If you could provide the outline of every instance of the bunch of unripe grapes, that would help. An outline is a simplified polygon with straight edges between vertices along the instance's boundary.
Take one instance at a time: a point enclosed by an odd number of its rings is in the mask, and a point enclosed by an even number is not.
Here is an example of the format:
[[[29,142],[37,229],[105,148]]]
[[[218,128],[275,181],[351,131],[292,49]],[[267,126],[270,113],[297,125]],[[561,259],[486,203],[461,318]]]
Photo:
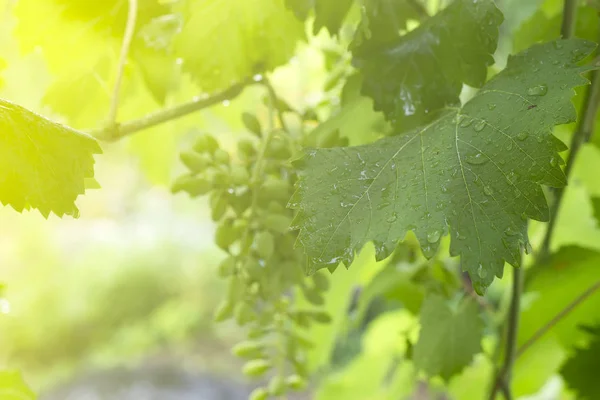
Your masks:
[[[302,251],[294,248],[297,232],[289,230],[294,212],[286,206],[292,194],[297,176],[289,160],[301,144],[281,128],[265,133],[254,115],[244,113],[243,120],[245,125],[254,135],[238,140],[237,151],[233,156],[222,148],[213,136],[206,134],[199,136],[191,150],[181,153],[180,158],[190,172],[177,179],[172,188],[174,192],[184,191],[195,197],[208,195],[212,220],[216,223],[215,242],[227,255],[217,268],[219,276],[228,280],[228,291],[215,313],[215,321],[234,319],[238,325],[247,327],[247,339],[233,348],[233,354],[248,360],[242,370],[249,377],[265,379],[270,376],[268,385],[255,389],[251,396],[251,400],[260,400],[283,395],[289,390],[302,390],[306,385],[308,375],[305,353],[313,344],[299,332],[314,323],[329,323],[330,316],[319,308],[324,302],[323,293],[329,286],[327,274],[322,272],[307,277],[303,270],[305,261]],[[302,295],[313,308],[299,310],[294,303],[298,295]]]

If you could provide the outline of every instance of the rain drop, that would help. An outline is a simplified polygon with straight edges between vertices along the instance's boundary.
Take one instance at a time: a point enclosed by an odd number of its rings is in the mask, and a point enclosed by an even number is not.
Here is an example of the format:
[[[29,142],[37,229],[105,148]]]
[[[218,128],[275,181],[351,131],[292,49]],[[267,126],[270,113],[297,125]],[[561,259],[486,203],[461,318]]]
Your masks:
[[[558,163],[558,161],[556,157],[552,157],[550,160],[550,165],[553,167],[557,167]]]
[[[386,221],[389,223],[392,223],[396,221],[397,219],[397,215],[398,214],[394,213],[388,217]]]
[[[473,119],[465,116],[462,120],[460,124],[460,127],[466,127],[470,126],[473,122]]]
[[[476,165],[480,165],[485,163],[489,160],[482,153],[478,153],[475,155],[466,157],[466,162],[470,164]]]
[[[433,244],[438,242],[440,238],[441,234],[439,230],[435,230],[427,233],[427,240],[428,242]]]
[[[506,147],[507,152],[508,151],[512,150],[513,146],[513,141],[511,141],[513,140],[509,141]]]
[[[509,227],[505,229],[504,233],[508,236],[514,236],[519,234],[519,232],[515,230],[511,227]]]
[[[484,186],[483,190],[485,195],[490,196],[492,196],[493,192],[491,188],[488,186]]]
[[[520,131],[522,132],[518,133],[517,138],[522,141],[526,139],[529,135],[529,133],[525,131]]]
[[[496,104],[492,103],[489,103],[488,105],[488,109],[490,110],[494,110],[496,108]]]
[[[531,87],[527,89],[527,94],[531,96],[542,96],[546,95],[548,90],[546,84],[541,84],[543,85],[539,85]]]
[[[486,125],[486,121],[484,120],[479,120],[478,122],[473,125],[473,129],[477,132],[478,132],[482,131],[485,127]]]
[[[487,271],[483,268],[482,264],[479,264],[478,268],[477,269],[477,273],[480,278],[484,279],[487,275]]]

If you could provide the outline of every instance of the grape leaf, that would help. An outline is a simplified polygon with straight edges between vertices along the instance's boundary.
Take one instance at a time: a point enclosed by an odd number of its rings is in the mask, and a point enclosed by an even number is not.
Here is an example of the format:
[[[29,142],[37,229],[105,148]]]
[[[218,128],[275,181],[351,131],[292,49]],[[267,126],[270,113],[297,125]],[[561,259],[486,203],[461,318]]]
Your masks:
[[[598,380],[598,361],[600,357],[600,326],[589,332],[595,334],[594,339],[585,347],[577,348],[571,358],[566,361],[561,370],[561,374],[569,388],[573,389],[577,394],[577,399],[582,400],[592,400],[600,398],[600,380]]]
[[[0,201],[5,205],[10,205],[17,211],[30,208],[36,208],[46,217],[52,212],[59,216],[66,215],[78,216],[78,210],[74,203],[77,197],[85,192],[85,179],[93,177],[94,154],[102,153],[98,143],[89,136],[53,122],[35,114],[19,106],[0,99],[0,132],[2,144],[0,153]]]
[[[459,96],[463,83],[479,88],[486,81],[487,67],[495,62],[492,56],[496,48],[498,39],[498,28],[504,18],[491,0],[457,0],[438,14],[422,23],[418,28],[382,46],[369,40],[353,47],[353,62],[364,74],[363,93],[373,98],[376,110],[383,111],[387,118],[398,128],[403,131],[416,127],[434,118],[434,112],[446,106],[459,104]]]
[[[297,18],[304,22],[308,16],[309,12],[313,9],[315,0],[285,0],[285,4],[287,8],[293,11]]]
[[[0,372],[0,398],[4,400],[35,400],[37,397],[28,387],[23,380],[21,374],[17,371],[9,371],[5,370]]]
[[[418,1],[400,0],[365,0],[362,14],[362,18],[355,34],[354,39],[350,46],[351,49],[360,47],[364,44],[367,46],[380,48],[399,38],[400,31],[406,29],[406,23],[409,19],[418,20],[422,17],[428,16]]]
[[[580,74],[594,67],[576,65],[594,49],[595,44],[581,39],[569,39],[537,45],[509,59],[506,69],[490,80],[475,97],[460,108],[447,109],[434,121],[403,135],[382,139],[371,144],[347,148],[307,149],[304,157],[297,161],[301,176],[289,206],[299,210],[292,226],[300,231],[297,239],[308,257],[308,272],[343,262],[349,266],[356,250],[368,241],[374,241],[378,260],[387,257],[409,229],[414,231],[426,256],[431,257],[437,249],[441,237],[451,230],[450,255],[460,255],[463,270],[468,271],[475,288],[481,294],[496,276],[502,277],[504,260],[517,267],[520,262],[520,248],[528,246],[527,217],[543,221],[548,220],[548,209],[541,185],[562,186],[566,183],[557,152],[565,149],[565,145],[551,134],[554,125],[575,121],[576,112],[570,101],[574,87],[588,83]]]
[[[313,29],[313,33],[316,34],[324,27],[329,31],[331,35],[336,35],[340,29],[345,18],[353,3],[353,0],[315,0],[315,17]]]
[[[458,373],[471,362],[473,356],[481,350],[481,343],[483,324],[479,316],[478,304],[471,300],[462,301],[455,309],[450,308],[445,299],[437,295],[431,295],[424,300],[420,316],[421,328],[418,340],[414,348],[413,360],[417,368],[423,370],[430,376],[440,376],[446,380]]]
[[[304,26],[283,3],[283,0],[246,0],[241,2],[237,0],[191,0],[182,30],[175,40],[175,53],[184,59],[183,68],[194,76],[204,90],[211,91],[229,87],[232,83],[272,69],[288,61],[294,53],[297,41],[304,37]]]

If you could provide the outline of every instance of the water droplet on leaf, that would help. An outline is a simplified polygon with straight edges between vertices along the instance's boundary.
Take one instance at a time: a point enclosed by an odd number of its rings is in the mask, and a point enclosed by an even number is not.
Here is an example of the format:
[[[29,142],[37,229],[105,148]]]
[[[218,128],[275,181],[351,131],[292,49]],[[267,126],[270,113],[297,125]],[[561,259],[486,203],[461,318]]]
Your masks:
[[[529,133],[525,131],[520,131],[522,132],[518,133],[517,138],[522,141],[526,139],[529,135]]]
[[[547,90],[547,85],[544,84],[531,87],[527,89],[527,94],[531,96],[543,96],[547,94],[548,88]]]
[[[485,163],[489,160],[481,153],[477,153],[476,155],[468,156],[466,158],[466,162],[470,164],[476,165],[480,165]]]
[[[489,103],[488,105],[488,109],[490,110],[494,110],[496,108],[496,104],[492,103]]]
[[[439,241],[441,234],[439,230],[433,230],[435,231],[428,232],[427,237],[428,242],[434,244],[432,243],[436,243]]]
[[[486,122],[485,120],[481,120],[479,121],[473,125],[473,129],[477,132],[478,132],[482,131],[485,127],[486,126]]]
[[[484,186],[484,194],[488,196],[492,196],[493,192],[491,188],[488,186]]]

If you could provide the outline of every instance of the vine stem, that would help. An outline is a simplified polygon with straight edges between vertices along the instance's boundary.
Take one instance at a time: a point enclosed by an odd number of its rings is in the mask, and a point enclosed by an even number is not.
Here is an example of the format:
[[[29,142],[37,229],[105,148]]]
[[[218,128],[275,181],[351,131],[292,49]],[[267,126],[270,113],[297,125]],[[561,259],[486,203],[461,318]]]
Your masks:
[[[111,102],[108,119],[108,124],[112,126],[116,125],[117,121],[117,116],[119,104],[120,90],[124,72],[124,70],[128,55],[130,46],[134,35],[138,10],[138,0],[129,0],[128,12],[126,26],[120,53],[116,79]]]
[[[523,344],[516,352],[516,357],[519,357],[552,328],[584,301],[600,289],[600,281],[598,281],[581,294],[556,315],[547,323],[538,330],[528,339]]]
[[[561,28],[561,36],[564,38],[569,38],[573,36],[575,31],[577,8],[577,0],[565,0],[563,7],[563,16]]]
[[[506,400],[512,400],[512,394],[510,386],[512,375],[512,371],[517,352],[517,337],[519,328],[521,295],[523,290],[523,267],[513,268],[513,276],[511,300],[507,323],[505,356],[503,364],[496,374],[492,387],[489,399],[493,400],[496,398],[498,391],[502,391]]]
[[[594,131],[596,114],[600,103],[600,76],[598,71],[593,71],[591,79],[591,84],[586,93],[583,109],[583,115],[577,128],[571,139],[570,150],[564,171],[567,181],[573,169],[577,155],[583,145],[589,141]],[[555,198],[550,210],[550,218],[540,251],[537,258],[540,263],[546,261],[550,253],[550,245],[553,233],[556,226],[557,215],[565,192],[565,188],[557,188],[555,192]]]
[[[96,138],[108,141],[115,141],[137,132],[150,128],[187,115],[193,113],[238,96],[245,88],[251,84],[256,83],[251,79],[246,79],[222,91],[206,97],[196,97],[191,101],[171,108],[163,109],[150,113],[143,117],[120,124],[115,124],[99,130],[91,131],[90,134]]]

